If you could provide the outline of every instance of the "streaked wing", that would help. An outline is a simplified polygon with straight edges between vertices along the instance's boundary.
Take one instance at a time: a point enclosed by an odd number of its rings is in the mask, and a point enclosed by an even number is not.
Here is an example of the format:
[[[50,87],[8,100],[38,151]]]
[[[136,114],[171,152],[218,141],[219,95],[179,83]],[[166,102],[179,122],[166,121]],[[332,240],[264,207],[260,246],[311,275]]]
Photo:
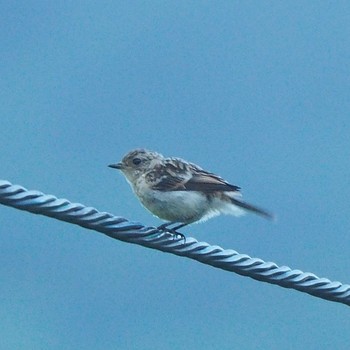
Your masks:
[[[151,172],[157,173],[157,179],[152,187],[153,189],[163,191],[201,191],[205,193],[210,193],[218,191],[224,191],[235,192],[239,191],[239,187],[228,183],[220,177],[212,173],[207,172],[192,163],[186,163],[180,159],[172,158]],[[151,176],[155,178],[156,176]]]
[[[184,184],[185,189],[191,191],[201,191],[206,193],[210,193],[218,191],[224,191],[235,192],[239,191],[239,187],[228,183],[220,177],[214,174],[206,172],[202,170],[202,171],[197,173]]]
[[[162,191],[182,191],[186,190],[185,186],[183,185],[185,184],[187,180],[181,177],[177,176],[176,177],[172,176],[173,177],[167,176],[163,176],[152,187],[152,189]]]
[[[184,185],[192,175],[188,168],[188,164],[180,159],[174,158],[167,158],[161,163],[156,165],[152,170],[147,173],[146,177],[148,182],[152,183],[152,189],[162,191],[174,191],[185,190]]]

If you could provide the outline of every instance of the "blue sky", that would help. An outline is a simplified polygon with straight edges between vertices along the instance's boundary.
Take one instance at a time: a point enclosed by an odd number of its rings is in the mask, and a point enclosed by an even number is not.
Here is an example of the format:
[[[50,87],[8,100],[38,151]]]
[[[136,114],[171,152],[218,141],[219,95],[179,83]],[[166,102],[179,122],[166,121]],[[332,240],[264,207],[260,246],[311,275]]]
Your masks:
[[[350,164],[350,4],[346,1],[223,1],[33,2],[3,1],[0,14],[1,72],[0,101],[1,105],[0,158],[2,179],[150,225],[158,225],[160,221],[142,208],[121,175],[107,167],[133,148],[144,147],[171,156],[182,157],[224,177],[228,181],[243,188],[244,199],[273,211],[279,219],[274,224],[251,214],[242,218],[222,217],[183,229],[186,235],[256,257],[350,284],[349,188]],[[64,223],[1,206],[0,247],[0,319],[0,348],[5,349],[215,349],[248,349],[347,348],[350,341],[349,307],[232,274],[182,258],[113,240],[100,234]]]

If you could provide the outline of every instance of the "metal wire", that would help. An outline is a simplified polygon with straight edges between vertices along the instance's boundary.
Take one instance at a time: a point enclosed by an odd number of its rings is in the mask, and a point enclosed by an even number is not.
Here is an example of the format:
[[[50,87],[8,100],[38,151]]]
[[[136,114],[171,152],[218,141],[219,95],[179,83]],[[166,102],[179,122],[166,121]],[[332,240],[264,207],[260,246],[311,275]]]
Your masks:
[[[199,242],[190,236],[184,240],[169,233],[161,232],[156,227],[146,227],[140,223],[128,221],[127,219],[104,212],[100,212],[92,207],[87,207],[78,203],[72,203],[65,199],[59,199],[52,195],[47,195],[37,191],[30,191],[18,185],[12,185],[9,181],[0,180],[0,204],[37,214],[43,215],[78,225],[88,229],[95,230],[115,239],[135,244],[189,258],[214,267],[229,271],[261,281],[278,285],[285,288],[291,288],[320,298],[345,304],[350,306],[350,285],[334,282],[324,278],[320,278],[311,273],[306,273],[299,270],[292,270],[286,266],[279,267],[274,262],[267,262],[244,254],[240,254],[233,250],[210,245],[205,242]]]

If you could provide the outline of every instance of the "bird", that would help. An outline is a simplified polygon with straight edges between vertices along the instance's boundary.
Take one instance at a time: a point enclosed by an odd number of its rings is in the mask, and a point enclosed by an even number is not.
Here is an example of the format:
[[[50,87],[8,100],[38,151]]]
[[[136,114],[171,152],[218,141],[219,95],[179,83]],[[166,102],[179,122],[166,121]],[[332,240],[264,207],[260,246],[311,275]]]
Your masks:
[[[268,219],[273,219],[274,215],[266,210],[241,200],[242,195],[238,186],[229,183],[219,176],[203,169],[195,164],[176,157],[165,157],[159,153],[142,148],[137,148],[127,153],[120,162],[107,166],[121,171],[130,185],[143,206],[156,216],[166,222],[158,227],[159,230],[183,237],[185,236],[177,230],[187,225],[198,222],[202,222],[221,214],[228,214],[241,217],[246,212],[251,212]]]

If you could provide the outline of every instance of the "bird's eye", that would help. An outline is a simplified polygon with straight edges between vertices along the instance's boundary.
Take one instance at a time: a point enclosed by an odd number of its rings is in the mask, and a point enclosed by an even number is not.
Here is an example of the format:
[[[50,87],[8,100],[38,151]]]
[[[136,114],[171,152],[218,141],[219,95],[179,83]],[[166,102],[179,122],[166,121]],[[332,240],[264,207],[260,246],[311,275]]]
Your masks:
[[[134,158],[133,161],[134,166],[135,165],[139,165],[141,163],[141,159],[139,158]]]

